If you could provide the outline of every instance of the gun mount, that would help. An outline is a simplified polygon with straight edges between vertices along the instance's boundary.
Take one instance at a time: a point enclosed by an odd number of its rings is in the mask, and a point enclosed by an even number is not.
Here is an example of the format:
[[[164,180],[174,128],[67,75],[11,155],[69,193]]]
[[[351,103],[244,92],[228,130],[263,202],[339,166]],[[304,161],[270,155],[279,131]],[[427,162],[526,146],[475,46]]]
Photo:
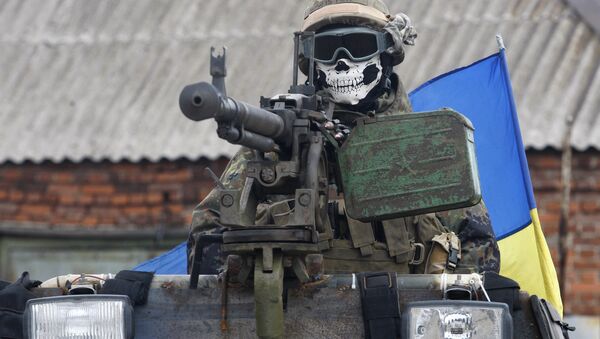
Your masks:
[[[253,150],[254,158],[246,162],[247,174],[243,188],[219,187],[219,201],[220,223],[227,228],[221,236],[207,235],[196,243],[199,247],[209,243],[222,242],[222,251],[229,255],[228,263],[235,261],[241,268],[235,272],[231,269],[225,276],[235,281],[244,282],[253,274],[256,310],[257,331],[260,337],[277,337],[283,335],[283,307],[282,296],[284,276],[284,267],[290,267],[292,274],[302,282],[309,282],[312,275],[306,267],[305,259],[307,255],[319,253],[319,242],[327,228],[324,224],[327,218],[322,216],[327,200],[327,170],[325,160],[322,156],[327,137],[323,133],[322,124],[331,120],[326,114],[329,102],[313,94],[315,88],[293,85],[289,93],[269,98],[261,98],[261,108],[227,97],[225,86],[225,49],[221,56],[215,56],[211,48],[211,66],[212,84],[204,82],[186,86],[181,93],[179,100],[180,107],[184,115],[195,122],[213,118],[218,124],[217,133],[220,138]],[[270,204],[269,210],[273,220],[257,224],[257,211],[266,203]],[[192,265],[191,284],[192,289],[197,284],[201,258],[197,257]],[[300,42],[297,34],[295,44]],[[197,248],[197,253],[202,253],[201,248]]]

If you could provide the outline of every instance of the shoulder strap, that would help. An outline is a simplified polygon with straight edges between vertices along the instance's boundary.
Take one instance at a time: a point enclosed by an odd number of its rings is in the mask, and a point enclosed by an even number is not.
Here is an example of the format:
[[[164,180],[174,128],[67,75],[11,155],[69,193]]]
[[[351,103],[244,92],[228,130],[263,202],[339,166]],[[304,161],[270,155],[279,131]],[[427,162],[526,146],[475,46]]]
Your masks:
[[[574,331],[575,327],[570,326],[561,320],[560,316],[553,306],[544,299],[542,299],[535,295],[530,298],[530,301],[532,308],[540,333],[544,339],[569,339],[568,331]]]
[[[361,255],[364,256],[369,256],[373,254],[373,246],[375,239],[372,226],[370,223],[366,223],[350,218],[346,212],[345,208],[345,204],[343,200],[339,200],[339,206],[343,211],[346,216],[349,230],[352,241],[353,247],[360,249]]]
[[[417,265],[421,264],[424,258],[425,252],[423,244],[416,241],[415,240],[414,232],[411,232],[412,228],[412,222],[411,218],[400,218],[396,219],[383,221],[382,224],[390,257],[395,258],[397,263],[407,263],[411,265]]]

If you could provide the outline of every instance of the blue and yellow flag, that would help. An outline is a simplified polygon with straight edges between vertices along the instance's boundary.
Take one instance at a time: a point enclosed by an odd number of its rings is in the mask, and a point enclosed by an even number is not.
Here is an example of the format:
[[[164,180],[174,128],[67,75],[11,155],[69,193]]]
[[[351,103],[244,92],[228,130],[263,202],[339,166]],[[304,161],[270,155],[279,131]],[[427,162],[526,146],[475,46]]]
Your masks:
[[[454,109],[469,118],[475,127],[475,144],[483,198],[488,209],[495,234],[499,242],[501,257],[501,274],[517,281],[523,290],[549,300],[562,314],[562,305],[556,273],[538,217],[526,158],[520,131],[504,50],[499,52],[469,66],[455,70],[430,80],[412,92],[410,96],[414,111],[427,111],[447,107]]]

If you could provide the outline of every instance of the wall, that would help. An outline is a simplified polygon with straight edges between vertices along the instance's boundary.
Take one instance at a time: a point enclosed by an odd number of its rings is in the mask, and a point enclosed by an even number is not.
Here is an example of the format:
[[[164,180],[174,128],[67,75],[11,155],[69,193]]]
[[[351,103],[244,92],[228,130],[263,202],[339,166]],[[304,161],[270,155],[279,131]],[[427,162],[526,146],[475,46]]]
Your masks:
[[[60,231],[54,230],[43,235],[38,232],[31,230],[17,234],[9,232],[4,228],[0,233],[0,280],[9,281],[14,281],[25,271],[31,272],[31,279],[44,281],[58,275],[70,273],[116,273],[125,269],[130,269],[147,260],[155,257],[169,250],[182,242],[187,236],[181,232],[166,234],[153,234],[149,232],[142,234],[103,234],[99,232],[88,232],[77,234],[64,230]]]
[[[224,158],[211,163],[205,159],[193,162],[187,160],[133,163],[127,162],[114,163],[106,162],[97,163],[87,162],[80,163],[4,164],[0,166],[0,221],[14,221],[40,223],[44,225],[70,225],[88,227],[116,226],[123,227],[153,227],[157,225],[178,228],[189,224],[192,208],[215,186],[204,170],[208,165],[215,173],[221,173],[228,162]]]
[[[593,315],[600,315],[600,151],[588,151],[586,152],[574,152],[572,166],[572,191],[568,224],[569,238],[569,245],[566,268],[566,283],[564,287],[565,313]],[[561,200],[560,187],[561,177],[560,168],[561,164],[560,153],[553,151],[529,151],[528,156],[530,171],[542,226],[558,272],[558,232]]]
[[[205,160],[191,161],[187,160],[133,163],[81,163],[0,165],[0,222],[14,221],[56,226],[67,225],[97,228],[117,226],[121,228],[141,227],[152,228],[161,225],[175,229],[185,229],[189,223],[192,209],[210,190],[214,185],[203,169],[209,165],[216,174],[221,173],[227,162],[224,158],[211,163]],[[572,243],[568,254],[565,313],[600,315],[600,151],[574,152],[573,161],[573,189],[570,209],[569,228]],[[560,153],[555,151],[528,151],[529,163],[541,221],[554,259],[557,264],[558,228],[560,213]]]

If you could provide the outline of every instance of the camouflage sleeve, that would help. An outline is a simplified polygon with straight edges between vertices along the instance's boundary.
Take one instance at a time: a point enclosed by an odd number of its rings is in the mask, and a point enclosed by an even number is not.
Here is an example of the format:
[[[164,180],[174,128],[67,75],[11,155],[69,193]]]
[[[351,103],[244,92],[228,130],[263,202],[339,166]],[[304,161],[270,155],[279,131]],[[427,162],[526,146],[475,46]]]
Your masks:
[[[203,234],[209,234],[222,232],[222,228],[219,223],[219,216],[218,212],[219,202],[218,189],[213,189],[194,209],[187,244],[188,266],[188,274],[191,269],[191,264],[195,255],[194,251],[198,237]],[[221,176],[221,181],[225,187],[229,189],[242,188],[246,178],[246,163],[254,157],[253,151],[247,147],[242,147],[231,160]],[[203,249],[203,258],[210,258],[213,263],[208,265],[211,269],[221,266],[220,259],[219,246],[208,246]]]
[[[472,207],[436,213],[442,224],[455,233],[459,238],[461,242],[461,253],[462,257],[458,267],[459,270],[474,270],[478,272],[490,271],[499,272],[500,266],[500,255],[498,245],[492,228],[487,209],[482,200],[479,204]]]
[[[412,106],[409,99],[408,95],[402,82],[398,76],[398,82],[396,94],[396,105],[398,106],[393,108],[394,112],[412,112]]]
[[[193,212],[191,226],[191,232],[194,232],[195,230],[202,231],[207,228],[214,228],[218,223],[218,212],[219,204],[218,189],[213,189],[206,197],[205,199],[196,206]],[[253,159],[254,155],[252,150],[243,146],[234,156],[231,160],[221,176],[221,181],[226,189],[242,189],[246,178],[246,165],[249,160]]]
[[[396,91],[391,93],[386,93],[380,96],[377,100],[377,105],[379,108],[377,112],[380,114],[387,115],[402,113],[408,113],[412,112],[412,106],[409,99],[408,95],[402,82],[398,75],[394,73],[390,76],[390,80],[392,83],[392,88],[395,88]]]

